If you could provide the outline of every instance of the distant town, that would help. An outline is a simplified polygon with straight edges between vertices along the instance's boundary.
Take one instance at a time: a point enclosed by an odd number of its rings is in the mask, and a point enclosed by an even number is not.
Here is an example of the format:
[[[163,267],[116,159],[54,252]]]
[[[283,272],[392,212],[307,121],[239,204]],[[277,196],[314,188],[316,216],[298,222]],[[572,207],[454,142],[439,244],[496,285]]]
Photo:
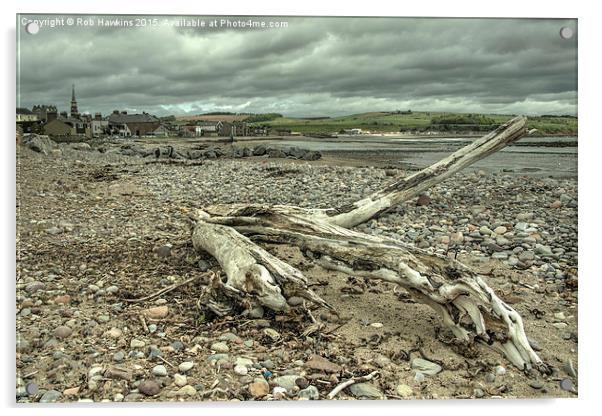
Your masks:
[[[75,85],[73,85],[70,106],[70,112],[64,111],[59,112],[56,105],[37,104],[30,109],[22,107],[17,108],[16,114],[17,128],[23,133],[32,133],[45,134],[54,138],[78,137],[83,138],[118,137],[171,137],[230,136],[255,136],[268,135],[270,129],[265,126],[250,126],[243,120],[232,120],[232,117],[216,115],[207,119],[177,120],[175,116],[160,117],[144,112],[140,114],[130,114],[126,111],[116,109],[111,114],[105,115],[97,112],[93,115],[79,112],[76,96]]]

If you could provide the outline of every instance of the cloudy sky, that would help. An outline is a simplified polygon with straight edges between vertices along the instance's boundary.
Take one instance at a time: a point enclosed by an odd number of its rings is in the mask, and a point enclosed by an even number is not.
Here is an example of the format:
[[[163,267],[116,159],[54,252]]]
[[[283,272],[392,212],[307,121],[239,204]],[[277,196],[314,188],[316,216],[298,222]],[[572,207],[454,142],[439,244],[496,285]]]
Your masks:
[[[250,112],[277,112],[292,116],[329,116],[381,110],[406,110],[541,114],[577,114],[577,35],[567,41],[559,36],[560,27],[578,28],[575,20],[479,19],[228,17],[193,17],[129,16],[28,16],[18,18],[18,105],[55,104],[62,110],[69,110],[71,83],[75,83],[80,112],[109,112],[116,109],[165,115],[195,114],[213,111]],[[29,20],[39,20],[40,30],[36,35],[27,34],[24,24]],[[264,28],[224,27],[239,21],[264,24]],[[122,25],[118,27],[100,26],[100,21]],[[203,23],[205,27],[185,27],[181,24]],[[217,27],[210,26],[217,19]]]

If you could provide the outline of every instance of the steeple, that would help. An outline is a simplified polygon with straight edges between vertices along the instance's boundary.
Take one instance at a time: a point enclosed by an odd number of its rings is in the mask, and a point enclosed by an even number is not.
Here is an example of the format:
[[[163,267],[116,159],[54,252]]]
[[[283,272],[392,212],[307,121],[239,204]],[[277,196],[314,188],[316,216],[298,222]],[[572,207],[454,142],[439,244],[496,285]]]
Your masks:
[[[71,109],[71,117],[75,118],[79,118],[79,113],[77,105],[77,103],[75,95],[75,87],[73,83],[72,85],[72,90]]]

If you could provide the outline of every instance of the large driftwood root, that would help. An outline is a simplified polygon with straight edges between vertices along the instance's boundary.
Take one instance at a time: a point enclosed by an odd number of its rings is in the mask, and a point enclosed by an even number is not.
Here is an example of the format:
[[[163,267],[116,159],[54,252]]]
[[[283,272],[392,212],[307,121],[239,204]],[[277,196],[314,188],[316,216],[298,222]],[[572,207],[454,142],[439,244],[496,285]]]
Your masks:
[[[372,236],[348,229],[374,217],[402,202],[413,197],[472,163],[500,149],[526,133],[526,118],[517,117],[486,136],[461,149],[443,160],[407,178],[399,179],[382,190],[354,204],[338,209],[321,210],[287,206],[271,206],[237,204],[206,207],[195,215],[196,224],[192,238],[194,247],[215,257],[226,274],[226,280],[222,286],[226,293],[240,300],[259,303],[276,311],[289,310],[287,299],[293,296],[300,296],[322,306],[330,306],[309,288],[307,279],[301,272],[263,249],[259,244],[284,244],[298,247],[319,266],[350,275],[382,280],[401,286],[418,301],[432,307],[442,318],[443,323],[461,341],[469,343],[479,340],[495,347],[519,368],[527,370],[534,366],[547,373],[547,368],[529,344],[520,314],[500,299],[478,274],[462,263],[446,257],[432,254],[394,239]]]

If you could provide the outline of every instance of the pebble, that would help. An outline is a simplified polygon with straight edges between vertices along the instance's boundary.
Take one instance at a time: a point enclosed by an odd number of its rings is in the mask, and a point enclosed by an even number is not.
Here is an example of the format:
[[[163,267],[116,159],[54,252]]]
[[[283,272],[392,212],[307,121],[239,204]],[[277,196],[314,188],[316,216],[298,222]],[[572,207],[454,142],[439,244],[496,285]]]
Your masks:
[[[507,228],[503,226],[499,226],[494,229],[494,232],[497,234],[505,234],[507,232]]]
[[[421,358],[416,358],[412,360],[411,367],[418,372],[428,375],[432,376],[437,374],[442,371],[442,367],[437,364]]]
[[[116,339],[121,337],[123,333],[124,332],[120,329],[114,327],[107,331],[107,335],[112,338]]]
[[[291,390],[296,386],[295,381],[295,380],[301,376],[295,374],[291,375],[285,375],[273,378],[273,383],[287,390]]]
[[[314,354],[310,358],[307,362],[304,363],[304,366],[308,368],[320,371],[323,371],[327,373],[337,373],[343,370],[340,365],[333,363],[325,358]]]
[[[316,387],[312,385],[313,386],[308,386],[308,387],[299,391],[297,395],[299,399],[304,400],[319,400],[320,396],[319,391]]]
[[[133,348],[141,348],[145,347],[146,343],[144,341],[136,339],[132,339],[130,343],[130,347]]]
[[[275,400],[281,400],[285,398],[287,390],[281,387],[274,387],[272,394]]]
[[[42,396],[39,401],[41,403],[52,403],[57,401],[62,395],[59,391],[53,390],[47,390]]]
[[[273,341],[278,341],[276,340],[280,339],[280,334],[275,330],[271,328],[265,328],[264,331],[263,331],[265,335]]]
[[[567,391],[575,391],[575,388],[573,383],[571,379],[566,378],[566,379],[561,380],[559,384],[561,389]]]
[[[122,362],[125,358],[125,353],[122,351],[120,351],[113,354],[113,360],[116,362]]]
[[[410,397],[413,395],[413,391],[412,387],[406,384],[399,384],[396,388],[396,394],[401,397],[406,398]]]
[[[218,353],[226,353],[230,351],[230,349],[226,343],[224,342],[216,342],[211,345],[211,350],[215,351]]]
[[[573,365],[573,363],[571,359],[569,358],[563,365],[563,369],[567,375],[571,376],[572,377],[577,378],[577,373]]]
[[[543,388],[544,386],[545,385],[541,382],[537,381],[534,381],[529,384],[533,389],[537,389],[538,390]]]
[[[152,374],[156,376],[163,377],[167,376],[168,373],[166,367],[163,365],[158,365],[152,368]]]
[[[67,326],[60,326],[56,328],[54,332],[54,336],[57,338],[63,339],[68,337],[73,333],[72,329]]]
[[[138,389],[141,393],[147,396],[153,396],[159,394],[161,390],[161,386],[156,381],[152,380],[144,380],[139,384]]]
[[[182,374],[176,373],[174,376],[174,382],[176,385],[181,387],[187,384],[188,383],[187,376]]]
[[[163,306],[159,306],[143,310],[143,314],[148,318],[157,320],[162,319],[167,317],[169,313],[169,309],[168,306],[162,305]]]
[[[234,368],[234,372],[235,374],[243,376],[247,374],[248,373],[248,369],[246,366],[242,365],[236,365]]]
[[[194,367],[194,363],[189,361],[187,362],[182,362],[178,367],[180,372],[185,373],[189,371]]]
[[[377,387],[372,384],[368,383],[357,383],[350,386],[349,390],[353,396],[362,399],[376,400],[380,399],[384,399],[384,395]]]
[[[118,292],[119,290],[118,286],[115,286],[113,285],[106,288],[106,293],[110,294],[114,294]]]
[[[300,377],[295,380],[295,384],[301,389],[306,389],[309,385],[309,381],[304,377]]]
[[[193,386],[189,385],[184,385],[186,386],[183,386],[175,392],[176,397],[177,396],[187,396],[192,397],[197,395],[197,391]]]
[[[269,385],[265,380],[260,378],[256,378],[249,386],[249,391],[252,396],[256,398],[259,398],[264,396],[268,394],[269,392]]]
[[[241,357],[237,357],[235,361],[235,365],[239,365],[247,367],[249,367],[253,366],[253,360],[247,358]]]
[[[502,366],[500,365],[495,367],[495,371],[496,375],[501,376],[506,374],[506,369]]]
[[[416,204],[418,206],[425,206],[430,204],[431,202],[431,198],[426,194],[421,194],[418,198]]]

